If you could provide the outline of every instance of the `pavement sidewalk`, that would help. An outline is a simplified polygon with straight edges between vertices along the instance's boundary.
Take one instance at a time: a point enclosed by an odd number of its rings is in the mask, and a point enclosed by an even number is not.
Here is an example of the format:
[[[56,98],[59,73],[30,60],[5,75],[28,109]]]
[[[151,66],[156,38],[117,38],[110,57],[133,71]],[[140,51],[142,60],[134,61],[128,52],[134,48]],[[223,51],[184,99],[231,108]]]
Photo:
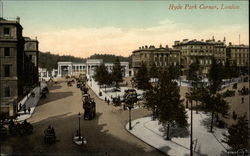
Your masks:
[[[190,155],[190,130],[188,132],[188,135],[184,137],[173,137],[170,141],[164,139],[165,134],[162,130],[162,125],[157,121],[159,120],[154,120],[150,117],[141,118],[131,121],[132,129],[133,130],[129,130],[129,122],[126,126],[126,130],[130,133],[144,142],[159,150],[164,153],[168,155],[174,155],[179,156]],[[227,129],[222,129],[214,128],[214,133],[209,133],[207,128],[203,125],[209,116],[206,114],[201,112],[197,114],[193,111],[193,129],[194,155],[205,155],[218,156],[222,154],[222,153],[226,153],[226,149],[229,147],[221,142],[223,137],[223,133],[225,133]],[[190,114],[190,111],[187,113]],[[190,119],[189,122],[190,124]]]
[[[23,109],[17,113],[20,115],[17,118],[17,120],[18,122],[23,121],[26,119],[30,118],[34,111],[36,106],[39,101],[41,96],[40,92],[43,88],[47,86],[47,84],[45,83],[41,83],[41,90],[40,87],[38,87],[34,88],[28,95],[29,96],[25,96],[17,105],[19,109],[20,104],[22,106],[26,105],[26,115]],[[35,97],[32,97],[31,94],[32,91],[35,93]],[[30,108],[30,113],[28,112],[28,108]]]

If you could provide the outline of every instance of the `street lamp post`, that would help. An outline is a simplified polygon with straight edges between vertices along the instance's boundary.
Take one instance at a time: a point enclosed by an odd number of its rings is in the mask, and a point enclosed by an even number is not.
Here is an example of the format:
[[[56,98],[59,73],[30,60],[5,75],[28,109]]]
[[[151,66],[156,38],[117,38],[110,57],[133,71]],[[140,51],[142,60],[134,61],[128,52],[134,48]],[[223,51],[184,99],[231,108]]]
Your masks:
[[[193,156],[193,110],[192,106],[193,108],[192,101],[193,100],[190,101],[191,105],[191,126],[190,124],[191,128],[190,141],[190,156]]]
[[[131,108],[132,108],[130,104],[129,107],[129,130],[132,130],[131,121]]]
[[[80,123],[81,115],[79,111],[78,115],[79,123],[79,131],[78,129],[79,133],[78,131],[79,137],[80,138],[78,138],[80,142],[81,138],[80,127]]]

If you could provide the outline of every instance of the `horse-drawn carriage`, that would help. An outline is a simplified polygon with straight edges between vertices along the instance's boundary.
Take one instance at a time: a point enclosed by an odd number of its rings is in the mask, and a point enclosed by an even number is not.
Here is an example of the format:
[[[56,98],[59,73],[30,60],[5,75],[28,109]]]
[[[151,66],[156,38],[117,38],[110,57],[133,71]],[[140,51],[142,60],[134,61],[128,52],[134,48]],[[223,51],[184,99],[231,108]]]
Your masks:
[[[24,121],[23,123],[14,123],[12,119],[9,123],[9,131],[11,135],[17,135],[22,136],[27,134],[28,135],[32,134],[33,132],[33,128],[32,124],[31,124],[25,120]]]
[[[94,117],[95,119],[96,113],[96,104],[92,98],[91,99],[89,94],[84,94],[83,97],[83,103],[84,115],[84,119],[89,120],[93,119]]]
[[[44,132],[44,143],[49,144],[57,142],[56,141],[56,137],[55,133],[54,128],[53,129],[50,125]]]

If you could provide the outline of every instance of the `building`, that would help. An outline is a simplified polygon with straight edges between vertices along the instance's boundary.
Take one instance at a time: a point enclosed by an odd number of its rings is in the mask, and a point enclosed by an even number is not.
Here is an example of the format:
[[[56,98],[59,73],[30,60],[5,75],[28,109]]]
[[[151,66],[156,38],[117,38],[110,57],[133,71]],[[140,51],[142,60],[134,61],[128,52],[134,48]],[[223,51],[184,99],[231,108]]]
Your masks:
[[[180,50],[181,54],[181,60],[180,62],[183,67],[182,72],[183,70],[184,75],[186,74],[189,68],[189,65],[193,63],[195,61],[199,61],[199,64],[201,68],[201,72],[205,75],[208,73],[210,66],[212,62],[212,58],[214,58],[219,62],[220,62],[225,65],[226,57],[226,49],[225,38],[222,43],[222,41],[217,41],[215,41],[214,37],[212,40],[208,40],[204,41],[204,40],[199,41],[195,39],[193,40],[184,39],[182,42],[178,41],[174,42],[173,48],[176,49]]]
[[[135,73],[141,65],[142,61],[148,67],[154,63],[157,67],[165,67],[171,64],[175,65],[178,64],[182,67],[182,71],[183,75],[186,75],[189,69],[189,65],[195,61],[199,61],[199,64],[201,68],[201,73],[205,76],[208,74],[213,57],[217,62],[220,62],[223,66],[228,60],[231,64],[235,64],[241,69],[247,69],[249,62],[249,46],[243,45],[232,45],[230,42],[228,46],[226,44],[226,39],[215,41],[214,37],[210,40],[203,40],[199,41],[195,39],[193,40],[184,39],[183,41],[175,41],[172,49],[167,47],[167,45],[164,49],[161,45],[158,49],[153,46],[146,47],[148,46],[141,47],[137,50],[133,51],[132,58],[132,66]]]
[[[249,62],[249,46],[243,45],[232,45],[230,42],[229,45],[227,48],[226,53],[228,61],[232,64],[237,64],[235,65],[241,68],[243,67],[248,68]]]
[[[86,62],[81,62],[83,63],[77,62],[58,62],[58,75],[59,77],[70,76],[78,76],[78,75],[83,73],[88,75],[93,76],[95,72],[95,68],[100,65],[103,64],[103,60],[101,59],[87,59]],[[123,76],[129,76],[129,63],[127,62],[120,62],[122,68]],[[104,64],[107,68],[108,71],[111,72],[113,68],[113,63],[104,63]]]
[[[133,73],[136,74],[139,67],[140,68],[143,62],[147,67],[149,69],[154,64],[158,67],[167,67],[170,65],[179,65],[180,61],[180,52],[178,49],[174,49],[167,47],[169,46],[163,47],[161,44],[159,48],[154,48],[156,47],[152,45],[148,47],[147,45],[145,46],[139,47],[139,49],[132,52],[132,61]]]
[[[22,35],[23,28],[20,24],[20,18],[18,17],[12,20],[8,20],[0,18],[0,73],[0,110],[1,116],[10,117],[15,116],[17,111],[17,104],[25,95],[28,91],[32,89],[33,83],[38,81],[30,81],[33,77],[37,78],[38,73],[38,68],[36,70],[34,64],[24,52],[25,48],[25,39]],[[28,53],[30,49],[26,49]],[[37,75],[34,75],[35,71]],[[37,49],[38,52],[38,46]]]
[[[1,94],[0,99],[1,115],[14,116],[17,108],[16,104],[19,98],[23,95],[24,81],[24,74],[23,76],[24,66],[23,62],[24,54],[24,39],[22,35],[22,31],[23,29],[19,22],[20,19],[18,18],[15,20],[6,20],[2,18],[0,20],[0,47],[1,51],[0,56],[1,56],[0,61],[1,75],[0,80]]]

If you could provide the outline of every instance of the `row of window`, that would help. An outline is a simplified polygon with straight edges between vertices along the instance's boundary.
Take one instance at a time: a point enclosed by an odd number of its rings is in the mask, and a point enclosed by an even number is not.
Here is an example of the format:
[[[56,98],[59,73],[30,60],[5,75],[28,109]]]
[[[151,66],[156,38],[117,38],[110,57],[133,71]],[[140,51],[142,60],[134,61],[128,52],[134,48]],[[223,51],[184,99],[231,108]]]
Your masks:
[[[10,77],[11,75],[11,65],[7,64],[8,65],[3,65],[4,72],[3,72],[2,76],[5,77]]]

